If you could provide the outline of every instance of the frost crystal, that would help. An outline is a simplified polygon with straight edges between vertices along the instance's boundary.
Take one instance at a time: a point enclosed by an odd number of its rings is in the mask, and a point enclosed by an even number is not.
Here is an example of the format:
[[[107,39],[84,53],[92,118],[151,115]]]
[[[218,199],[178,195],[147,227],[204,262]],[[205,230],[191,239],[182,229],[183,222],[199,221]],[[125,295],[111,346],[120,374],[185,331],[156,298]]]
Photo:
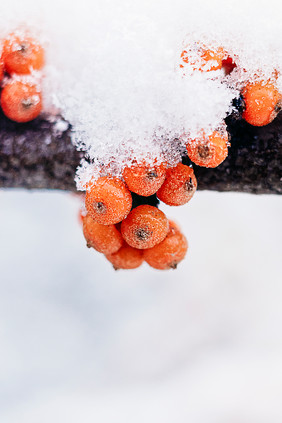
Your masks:
[[[0,26],[3,37],[16,28],[28,27],[37,34],[47,53],[44,84],[44,102],[46,111],[55,115],[60,111],[64,119],[72,125],[73,141],[78,149],[86,150],[85,159],[78,170],[76,180],[79,189],[84,189],[86,183],[93,177],[108,173],[119,175],[126,164],[130,164],[132,160],[165,161],[170,165],[177,164],[185,147],[182,138],[183,134],[195,137],[200,130],[210,133],[221,126],[223,120],[231,110],[232,99],[237,96],[245,81],[255,78],[272,79],[281,90],[282,51],[281,46],[281,6],[279,0],[269,0],[267,6],[254,0],[247,2],[243,1],[203,0],[196,4],[190,0],[145,1],[108,0],[101,2],[88,0],[70,5],[67,0],[40,3],[36,0],[12,0],[1,6]],[[214,48],[222,47],[238,66],[229,76],[221,70],[189,73],[188,68],[183,72],[179,66],[181,52],[198,42]],[[57,127],[58,131],[65,130],[61,120]],[[208,64],[208,70],[217,62],[213,61]],[[192,57],[196,50],[191,48]]]

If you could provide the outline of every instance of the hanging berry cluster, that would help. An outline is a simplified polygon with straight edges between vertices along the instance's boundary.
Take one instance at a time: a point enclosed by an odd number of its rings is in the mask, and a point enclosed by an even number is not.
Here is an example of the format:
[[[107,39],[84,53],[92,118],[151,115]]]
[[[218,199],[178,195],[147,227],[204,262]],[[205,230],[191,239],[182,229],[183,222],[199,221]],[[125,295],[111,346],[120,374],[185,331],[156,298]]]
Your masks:
[[[149,164],[144,160],[136,158],[130,166],[125,167],[120,178],[112,176],[110,172],[89,183],[86,189],[85,204],[85,212],[82,217],[84,235],[88,246],[104,254],[116,269],[131,269],[139,267],[145,261],[155,269],[165,269],[176,268],[179,262],[185,257],[188,246],[187,240],[175,223],[169,220],[157,206],[152,204],[152,195],[155,199],[153,203],[157,204],[159,200],[170,206],[180,206],[190,201],[197,189],[197,181],[192,167],[181,163],[171,168],[165,159],[160,163],[157,159]],[[0,61],[1,105],[3,113],[11,120],[21,123],[30,121],[36,118],[42,110],[41,71],[44,65],[44,49],[27,31],[15,31],[7,36],[1,43],[2,47]],[[242,106],[242,116],[250,125],[261,126],[269,124],[280,110],[282,96],[275,83],[278,76],[274,69],[272,79],[266,79],[256,75],[241,86]],[[226,126],[223,121],[219,128],[211,133],[200,131],[194,139],[188,134],[182,134],[182,140],[186,146],[186,153],[191,162],[199,166],[214,168],[221,164],[227,156],[229,143]],[[222,48],[209,48],[199,42],[186,46],[181,53],[178,67],[184,77],[195,72],[223,72],[228,76],[236,67],[236,60]],[[136,205],[132,198],[137,195],[139,199]]]
[[[132,195],[127,185],[118,178],[102,177],[96,181],[86,193],[85,203],[87,214],[82,216],[83,226],[83,231],[88,247],[92,247],[105,255],[108,260],[112,263],[115,269],[131,269],[139,267],[145,259],[152,267],[159,269],[176,268],[177,264],[184,258],[188,247],[186,239],[176,224],[168,220],[165,214],[156,207],[148,204],[142,204],[132,209]],[[143,189],[150,190],[152,184],[156,187],[156,180],[161,178],[156,167],[151,169],[142,165],[135,165],[137,173],[144,172]],[[135,183],[134,169],[132,179],[128,174],[128,181]],[[152,171],[155,175],[152,181],[151,175]],[[182,191],[186,194],[186,189],[182,187]],[[190,169],[186,165],[181,167]],[[181,189],[179,185],[179,195]],[[190,198],[193,195],[191,191]]]
[[[1,107],[4,114],[13,121],[21,123],[30,121],[36,118],[40,113],[42,109],[41,78],[41,70],[44,64],[44,51],[41,45],[26,31],[17,30],[6,37],[2,42],[2,53],[0,57],[0,82],[2,86],[1,95]]]
[[[179,162],[175,167],[168,167],[166,163],[149,165],[144,161],[135,160],[131,166],[125,168],[121,178],[113,177],[109,175],[101,177],[90,184],[86,190],[85,205],[85,212],[82,216],[83,232],[88,246],[104,254],[113,265],[115,269],[130,269],[137,268],[145,261],[155,269],[175,269],[180,261],[184,259],[188,246],[187,240],[175,223],[167,219],[164,213],[155,206],[150,205],[149,197],[154,195],[161,201],[170,206],[178,206],[186,204],[193,196],[197,187],[197,182],[192,167]],[[255,78],[245,84],[241,92],[243,100],[243,111],[242,116],[250,125],[261,126],[267,125],[274,119],[279,110],[282,97],[274,83],[260,78]],[[227,156],[229,143],[226,126],[223,121],[220,128],[211,133],[200,132],[196,138],[192,139],[187,135],[183,135],[189,159],[197,165],[209,168],[214,168],[221,164]],[[190,72],[208,72],[221,70],[228,76],[236,67],[235,61],[227,53],[223,48],[210,49],[201,43],[196,43],[182,50],[179,66],[184,77]],[[142,205],[132,205],[132,193],[143,197]]]

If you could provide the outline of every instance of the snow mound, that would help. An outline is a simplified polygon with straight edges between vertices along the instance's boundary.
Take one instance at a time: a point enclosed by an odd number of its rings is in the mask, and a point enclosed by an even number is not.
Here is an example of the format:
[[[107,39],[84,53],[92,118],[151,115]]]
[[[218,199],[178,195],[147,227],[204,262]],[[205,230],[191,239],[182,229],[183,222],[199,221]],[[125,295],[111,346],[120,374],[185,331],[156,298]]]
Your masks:
[[[7,4],[1,6],[0,36],[4,36],[15,28],[27,25],[39,38],[47,52],[44,85],[45,110],[54,114],[59,108],[63,117],[71,123],[73,141],[78,149],[86,150],[86,157],[77,172],[77,187],[82,190],[90,178],[106,171],[119,176],[124,166],[134,160],[165,161],[170,165],[177,164],[185,147],[181,139],[183,133],[195,136],[202,129],[209,132],[221,127],[224,119],[232,109],[232,99],[238,96],[244,82],[253,78],[275,79],[275,83],[282,89],[281,6],[279,0],[242,2],[244,1],[202,0],[195,5],[191,0],[142,1],[108,0],[101,2],[81,1],[71,5],[67,0],[39,4],[34,0],[12,0]],[[222,47],[238,66],[229,76],[221,70],[183,74],[179,66],[181,52],[188,46],[199,41],[207,46]]]

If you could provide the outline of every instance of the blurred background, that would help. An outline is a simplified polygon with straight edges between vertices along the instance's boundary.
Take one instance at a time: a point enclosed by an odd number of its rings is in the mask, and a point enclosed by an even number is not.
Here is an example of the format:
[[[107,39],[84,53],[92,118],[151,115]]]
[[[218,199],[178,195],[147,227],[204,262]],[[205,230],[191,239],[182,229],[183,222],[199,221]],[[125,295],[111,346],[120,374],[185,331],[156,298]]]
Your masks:
[[[246,194],[198,192],[188,205],[177,208],[161,207],[164,212],[179,223],[189,242],[189,250],[186,258],[175,271],[157,271],[144,264],[141,268],[131,271],[114,271],[101,254],[86,248],[78,218],[79,201],[71,194],[55,192],[29,192],[17,190],[1,190],[0,196],[0,421],[4,423],[78,423],[122,423],[126,422],[171,423],[282,423],[282,322],[281,227],[282,201],[278,196],[254,196]]]

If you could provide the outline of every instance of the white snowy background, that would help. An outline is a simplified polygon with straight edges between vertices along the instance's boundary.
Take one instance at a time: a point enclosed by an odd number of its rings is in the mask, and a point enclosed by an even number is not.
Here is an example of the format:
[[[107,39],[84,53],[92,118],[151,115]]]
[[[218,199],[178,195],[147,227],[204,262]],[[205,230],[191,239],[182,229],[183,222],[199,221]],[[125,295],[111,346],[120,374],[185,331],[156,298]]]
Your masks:
[[[165,212],[179,223],[189,242],[187,258],[176,271],[163,272],[154,270],[145,265],[134,271],[114,271],[102,256],[86,248],[77,216],[79,204],[72,195],[52,192],[29,193],[16,190],[0,191],[0,423],[175,423],[282,423],[282,351],[281,198],[274,196],[252,196],[247,194],[198,192],[187,206],[177,208],[161,207]],[[171,82],[185,35],[197,37],[202,34],[217,40],[237,56],[242,71],[261,69],[267,74],[282,67],[281,1],[275,0],[202,0],[196,3],[189,0],[99,1],[84,0],[72,3],[68,0],[41,2],[37,0],[12,0],[1,3],[0,38],[21,22],[38,28],[48,55],[45,73],[45,100],[47,109],[54,99],[62,105],[64,115],[74,124],[77,139],[86,144],[94,157],[97,151],[104,160],[114,154],[115,142],[124,143],[133,132],[133,144],[142,151],[146,141],[144,134],[165,122],[174,131],[184,116],[188,125],[217,124],[225,115],[232,95],[228,87],[213,81],[196,85],[187,83],[187,97],[180,87]]]
[[[274,196],[252,196],[247,194],[198,192],[187,206],[164,209],[180,223],[190,245],[187,257],[176,271],[156,271],[145,265],[134,271],[114,271],[102,255],[86,248],[77,217],[78,200],[69,194],[44,192],[2,191],[0,195],[0,275],[0,421],[4,423],[93,423],[155,422],[168,423],[282,423],[282,338],[281,223],[282,205],[281,198]]]

